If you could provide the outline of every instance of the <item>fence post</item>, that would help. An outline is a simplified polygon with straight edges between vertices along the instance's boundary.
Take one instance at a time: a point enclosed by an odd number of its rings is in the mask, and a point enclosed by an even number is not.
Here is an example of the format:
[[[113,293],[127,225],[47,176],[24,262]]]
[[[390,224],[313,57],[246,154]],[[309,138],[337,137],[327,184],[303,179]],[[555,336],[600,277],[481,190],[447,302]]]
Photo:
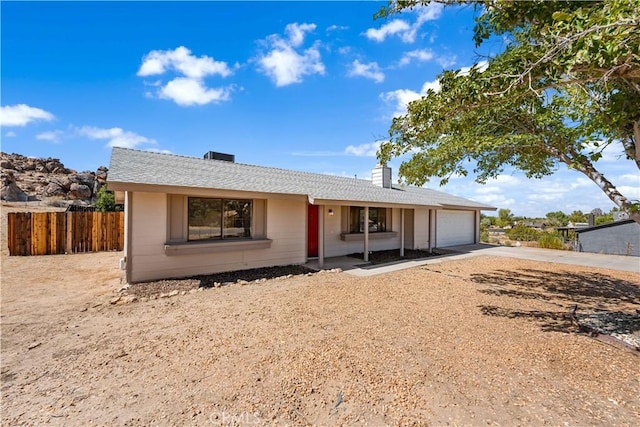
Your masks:
[[[69,254],[73,253],[73,216],[72,212],[66,212],[66,238],[65,253]]]

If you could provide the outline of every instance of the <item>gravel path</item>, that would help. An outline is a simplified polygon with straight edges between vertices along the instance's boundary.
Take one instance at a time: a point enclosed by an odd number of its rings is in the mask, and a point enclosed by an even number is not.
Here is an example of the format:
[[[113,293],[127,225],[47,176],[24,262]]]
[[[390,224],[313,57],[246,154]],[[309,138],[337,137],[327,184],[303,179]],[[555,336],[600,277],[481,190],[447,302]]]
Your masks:
[[[343,273],[322,273],[225,286],[168,298],[140,298],[132,304],[110,304],[119,286],[120,272],[116,269],[119,253],[96,254],[2,259],[2,424],[137,425],[487,425],[638,425],[640,418],[640,384],[637,352],[597,340],[579,331],[568,312],[577,303],[577,315],[598,312],[620,312],[632,317],[640,307],[640,282],[633,273],[492,257],[482,257],[436,264],[363,279]]]

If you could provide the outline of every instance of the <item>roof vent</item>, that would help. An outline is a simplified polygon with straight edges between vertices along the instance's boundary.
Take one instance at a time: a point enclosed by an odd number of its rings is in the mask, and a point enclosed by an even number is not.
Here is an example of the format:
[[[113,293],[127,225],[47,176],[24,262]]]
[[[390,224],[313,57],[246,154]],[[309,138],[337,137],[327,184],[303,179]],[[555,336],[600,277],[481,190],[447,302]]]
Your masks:
[[[235,156],[232,154],[228,154],[211,151],[209,151],[204,155],[204,159],[211,160],[217,160],[231,162],[235,162]]]
[[[392,173],[391,168],[384,164],[378,164],[372,171],[372,183],[377,186],[385,188],[392,188]]]

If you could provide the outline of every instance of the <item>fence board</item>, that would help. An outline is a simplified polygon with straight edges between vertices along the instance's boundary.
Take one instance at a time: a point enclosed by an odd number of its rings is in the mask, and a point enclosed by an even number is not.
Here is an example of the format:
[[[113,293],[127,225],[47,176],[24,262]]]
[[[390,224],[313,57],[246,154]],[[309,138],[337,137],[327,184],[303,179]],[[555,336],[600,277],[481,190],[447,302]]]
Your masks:
[[[22,213],[8,213],[8,246],[10,255],[38,255],[103,251],[122,250],[124,245],[124,212],[22,212]]]

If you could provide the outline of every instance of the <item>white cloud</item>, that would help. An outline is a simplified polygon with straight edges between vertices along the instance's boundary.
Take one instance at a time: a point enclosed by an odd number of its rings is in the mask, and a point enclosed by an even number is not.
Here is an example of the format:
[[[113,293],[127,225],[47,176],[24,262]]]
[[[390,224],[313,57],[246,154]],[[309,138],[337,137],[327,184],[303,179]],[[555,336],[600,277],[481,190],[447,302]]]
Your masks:
[[[400,89],[393,91],[391,91],[380,94],[380,98],[387,103],[395,104],[395,109],[393,113],[394,118],[406,114],[408,105],[412,101],[420,99],[430,89],[435,91],[439,91],[440,87],[438,80],[430,81],[424,83],[419,93],[409,89]]]
[[[637,186],[640,186],[640,174],[628,173],[630,174],[624,174],[619,176],[616,180],[618,182],[622,182],[634,184]]]
[[[352,77],[359,76],[367,78],[373,80],[378,83],[384,82],[385,77],[384,73],[380,69],[376,62],[372,62],[365,64],[357,60],[354,60],[351,65],[348,75]]]
[[[327,33],[328,32],[337,31],[341,31],[346,30],[350,27],[347,26],[337,25],[334,24],[326,28]]]
[[[342,55],[346,55],[351,52],[351,47],[349,46],[346,46],[338,48],[338,53]]]
[[[432,3],[423,7],[418,7],[414,10],[417,18],[413,24],[409,24],[406,20],[400,19],[395,19],[389,22],[378,29],[370,28],[363,34],[369,39],[379,43],[391,36],[398,35],[404,43],[411,43],[415,42],[418,31],[424,23],[430,21],[438,19],[441,15],[443,6],[437,3]]]
[[[198,57],[194,56],[188,48],[181,46],[173,50],[153,50],[143,57],[143,62],[137,74],[138,76],[145,77],[153,75],[160,75],[170,70],[174,70],[187,77],[199,79],[211,75],[219,75],[225,78],[233,73],[226,62],[220,61],[216,61],[211,57],[205,55]]]
[[[298,47],[303,44],[306,33],[315,31],[316,25],[314,24],[309,24],[305,23],[301,24],[295,23],[290,23],[285,28],[285,32],[289,37],[289,44],[293,47]]]
[[[40,120],[50,121],[54,119],[54,115],[46,111],[39,108],[29,106],[25,104],[18,104],[16,105],[0,107],[0,126],[10,127],[11,126],[24,126],[33,121]]]
[[[48,131],[40,133],[36,135],[36,139],[41,140],[53,142],[59,142],[64,133],[63,131],[59,130],[55,130],[53,131]]]
[[[302,76],[317,74],[325,75],[325,67],[322,62],[319,47],[319,42],[315,42],[312,46],[305,50],[295,50],[302,46],[306,33],[312,31],[316,28],[315,24],[301,24],[293,23],[286,26],[285,31],[288,36],[287,40],[276,34],[270,35],[262,42],[269,50],[256,58],[259,70],[273,80],[277,87],[281,87],[302,82]]]
[[[231,88],[207,88],[200,80],[186,77],[180,77],[172,80],[159,90],[158,95],[159,97],[173,100],[177,104],[182,106],[197,105],[204,105],[213,102],[217,102],[226,101],[230,99]]]
[[[233,86],[208,88],[204,81],[205,77],[216,75],[227,77],[234,72],[226,62],[215,60],[211,57],[205,55],[198,57],[194,56],[188,48],[181,46],[173,50],[154,50],[145,55],[137,75],[143,77],[162,75],[171,71],[180,75],[163,84],[162,80],[145,81],[143,85],[157,88],[155,92],[146,91],[145,96],[151,98],[155,97],[172,100],[181,106],[204,105],[213,102],[228,101],[230,96]]]
[[[626,197],[631,200],[640,200],[640,185],[636,186],[631,186],[623,185],[621,186],[617,186],[617,188],[621,194],[622,194]]]
[[[377,142],[368,143],[357,145],[351,145],[347,146],[344,150],[345,154],[357,156],[362,157],[375,157],[378,150],[381,144],[381,141],[375,141]]]
[[[417,49],[409,52],[405,52],[399,62],[399,66],[404,66],[410,64],[412,61],[425,62],[432,60],[434,58],[434,54],[431,50],[427,49]]]
[[[16,137],[17,135],[16,133],[12,131],[9,131],[5,133],[5,137]]]
[[[77,132],[82,135],[94,140],[107,140],[107,147],[114,147],[135,148],[142,144],[156,144],[155,140],[137,134],[133,132],[123,130],[122,128],[101,128],[86,126],[77,129]]]
[[[436,57],[435,60],[444,70],[453,66],[457,63],[457,59],[456,55],[451,54],[453,55],[446,56],[442,55]]]
[[[348,145],[344,150],[340,151],[321,150],[315,151],[300,151],[292,152],[290,155],[304,157],[331,157],[346,156],[369,157],[375,157],[378,149],[383,141],[377,141],[370,143],[366,143],[358,145]]]
[[[371,40],[378,42],[382,42],[388,37],[395,34],[401,33],[405,33],[411,29],[411,26],[405,21],[400,19],[396,19],[389,22],[378,29],[370,28],[365,32],[365,36]]]

